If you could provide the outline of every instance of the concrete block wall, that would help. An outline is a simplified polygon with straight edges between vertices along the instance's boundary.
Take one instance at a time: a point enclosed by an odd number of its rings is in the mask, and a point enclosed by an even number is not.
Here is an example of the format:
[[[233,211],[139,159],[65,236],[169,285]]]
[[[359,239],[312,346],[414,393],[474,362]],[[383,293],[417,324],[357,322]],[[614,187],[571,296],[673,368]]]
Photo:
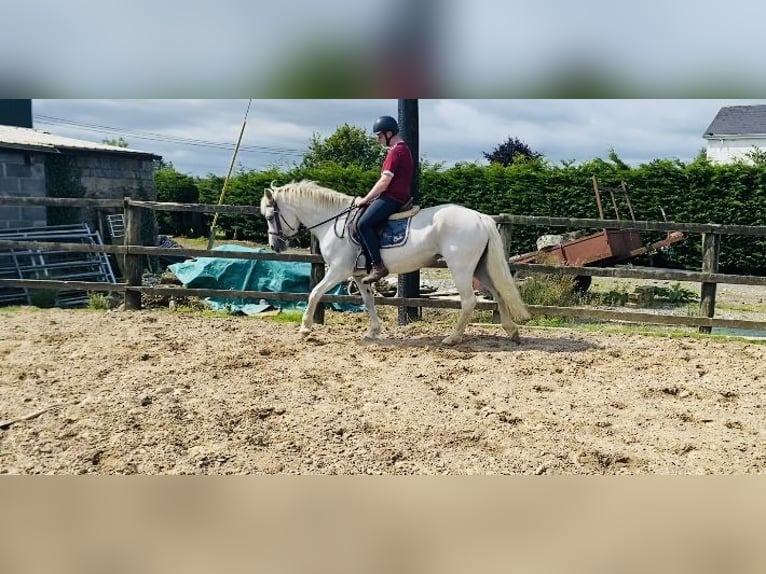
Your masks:
[[[86,197],[101,198],[116,198],[129,197],[148,200],[156,200],[156,190],[154,182],[153,163],[151,159],[147,158],[114,154],[82,154],[74,157],[73,166],[79,170],[81,183],[86,188]]]
[[[44,158],[38,154],[27,152],[7,149],[0,151],[0,196],[23,196],[46,197],[46,187]],[[41,206],[5,206],[0,206],[0,229],[9,229],[23,227],[34,227],[45,226],[47,222],[46,213],[46,208]]]
[[[85,190],[85,197],[103,199],[121,199],[125,197],[156,201],[157,195],[154,179],[153,159],[147,157],[124,155],[118,153],[88,154],[83,153],[73,156],[72,167],[78,171],[81,183]],[[109,230],[106,221],[106,216],[113,213],[121,213],[122,209],[103,209],[99,210],[84,208],[81,212],[82,221],[89,223],[94,230],[99,230],[104,241],[108,241]],[[146,244],[151,245],[157,232],[156,219],[148,219],[144,233]]]
[[[84,197],[106,199],[129,197],[156,201],[157,195],[154,179],[153,162],[150,156],[68,150],[66,154],[72,176],[81,183]],[[0,195],[9,196],[59,197],[53,180],[47,181],[45,165],[46,158],[53,158],[50,154],[5,148],[0,150]],[[48,210],[42,206],[0,206],[0,229],[24,227],[40,227],[48,224]],[[51,223],[88,223],[92,229],[101,231],[103,239],[107,239],[106,215],[121,212],[121,209],[63,208],[65,216],[60,215],[63,209],[59,208],[59,215],[51,214]],[[147,241],[156,231],[147,228]],[[67,221],[59,221],[63,216]]]

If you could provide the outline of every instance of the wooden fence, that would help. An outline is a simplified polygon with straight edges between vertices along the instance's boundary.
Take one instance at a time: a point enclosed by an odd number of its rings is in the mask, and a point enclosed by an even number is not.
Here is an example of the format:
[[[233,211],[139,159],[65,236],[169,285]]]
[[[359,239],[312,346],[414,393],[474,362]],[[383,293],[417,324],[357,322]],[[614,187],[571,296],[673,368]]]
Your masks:
[[[211,289],[197,289],[169,286],[146,286],[141,284],[145,256],[220,257],[242,259],[309,262],[312,266],[311,285],[319,281],[324,273],[323,258],[317,253],[305,254],[166,248],[140,245],[142,220],[154,211],[184,211],[210,213],[260,215],[258,206],[187,204],[121,199],[0,197],[0,205],[24,205],[70,207],[89,207],[97,209],[124,209],[126,225],[124,245],[90,245],[75,243],[0,240],[0,250],[21,249],[111,253],[124,256],[124,282],[118,283],[32,279],[0,279],[0,287],[18,287],[30,289],[59,289],[124,293],[126,309],[141,309],[141,294],[208,297],[213,296],[291,301],[306,301],[309,294]],[[766,237],[766,226],[749,226],[646,221],[562,218],[501,214],[494,217],[506,242],[511,237],[513,225],[534,225],[547,227],[629,229],[641,231],[680,231],[690,234],[701,234],[702,259],[700,272],[667,269],[618,267],[582,267],[511,263],[511,269],[529,272],[691,282],[701,283],[700,305],[697,317],[573,307],[530,306],[531,315],[654,324],[692,326],[709,333],[713,327],[765,330],[766,322],[734,319],[715,318],[716,288],[718,284],[741,284],[766,286],[766,277],[717,273],[721,236],[727,234]],[[460,301],[430,298],[375,297],[376,304],[403,307],[446,308],[459,309]],[[322,302],[361,304],[361,296],[324,295]],[[495,302],[481,301],[477,305],[478,310],[496,310]],[[434,267],[445,267],[444,263],[437,263]]]

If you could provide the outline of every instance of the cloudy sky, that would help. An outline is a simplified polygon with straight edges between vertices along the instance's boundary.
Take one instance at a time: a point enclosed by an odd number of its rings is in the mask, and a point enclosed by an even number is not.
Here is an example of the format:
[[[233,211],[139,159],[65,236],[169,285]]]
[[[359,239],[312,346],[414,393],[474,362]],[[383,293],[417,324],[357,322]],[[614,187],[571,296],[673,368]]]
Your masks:
[[[722,105],[766,103],[766,59],[760,57],[766,4],[755,0],[731,0],[701,8],[697,0],[646,0],[640,3],[550,0],[514,4],[500,0],[398,0],[350,2],[344,0],[269,2],[242,0],[190,3],[179,0],[134,0],[130,2],[25,0],[4,6],[0,51],[0,98],[32,98],[36,127],[52,133],[94,141],[123,137],[133,148],[154,152],[186,174],[226,174],[250,97],[254,98],[237,164],[248,170],[299,162],[313,133],[326,138],[344,123],[369,129],[376,115],[397,113],[397,100],[376,98],[420,97],[421,156],[435,162],[477,161],[509,137],[517,137],[555,163],[607,157],[611,148],[630,165],[665,157],[690,161],[704,145],[702,134]]]
[[[384,114],[398,116],[397,99],[253,99],[248,111],[248,99],[216,99],[194,100],[154,99],[33,99],[34,127],[58,135],[98,142],[122,137],[133,148],[160,155],[180,172],[201,176],[226,174],[247,111],[245,131],[235,165],[240,169],[261,169],[274,165],[286,168],[300,161],[314,132],[325,138],[345,123],[369,130],[376,116]],[[659,158],[674,158],[690,162],[705,145],[702,135],[722,105],[766,104],[766,100],[740,99],[421,99],[419,105],[421,157],[450,166],[459,161],[484,162],[482,152],[489,152],[510,137],[517,137],[554,163],[572,160],[578,163],[598,157],[607,158],[611,148],[627,163],[635,165]]]

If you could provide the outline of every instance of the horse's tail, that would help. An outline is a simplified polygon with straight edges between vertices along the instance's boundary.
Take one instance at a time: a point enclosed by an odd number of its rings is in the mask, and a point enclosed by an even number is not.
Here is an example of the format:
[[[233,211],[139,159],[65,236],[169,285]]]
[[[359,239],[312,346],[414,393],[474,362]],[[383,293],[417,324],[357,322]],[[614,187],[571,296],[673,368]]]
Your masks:
[[[514,320],[521,321],[529,319],[531,316],[523,300],[516,284],[511,274],[509,266],[505,256],[505,251],[502,239],[495,223],[491,217],[482,214],[482,223],[486,229],[489,238],[485,258],[486,270],[501,300],[496,303],[506,306]]]

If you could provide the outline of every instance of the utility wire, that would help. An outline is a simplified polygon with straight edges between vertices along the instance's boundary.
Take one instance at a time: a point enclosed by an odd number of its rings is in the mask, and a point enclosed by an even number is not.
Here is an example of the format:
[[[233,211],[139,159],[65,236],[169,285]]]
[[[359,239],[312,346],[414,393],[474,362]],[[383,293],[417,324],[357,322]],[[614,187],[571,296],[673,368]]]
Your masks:
[[[139,139],[194,146],[231,150],[234,146],[233,144],[175,136],[144,131],[118,128],[96,124],[75,121],[52,116],[36,115],[35,122],[47,125],[58,125],[76,127],[84,130],[111,135],[116,135]],[[289,155],[302,157],[306,151],[295,148],[253,145],[240,145],[239,151],[254,153],[261,153],[275,155]]]

